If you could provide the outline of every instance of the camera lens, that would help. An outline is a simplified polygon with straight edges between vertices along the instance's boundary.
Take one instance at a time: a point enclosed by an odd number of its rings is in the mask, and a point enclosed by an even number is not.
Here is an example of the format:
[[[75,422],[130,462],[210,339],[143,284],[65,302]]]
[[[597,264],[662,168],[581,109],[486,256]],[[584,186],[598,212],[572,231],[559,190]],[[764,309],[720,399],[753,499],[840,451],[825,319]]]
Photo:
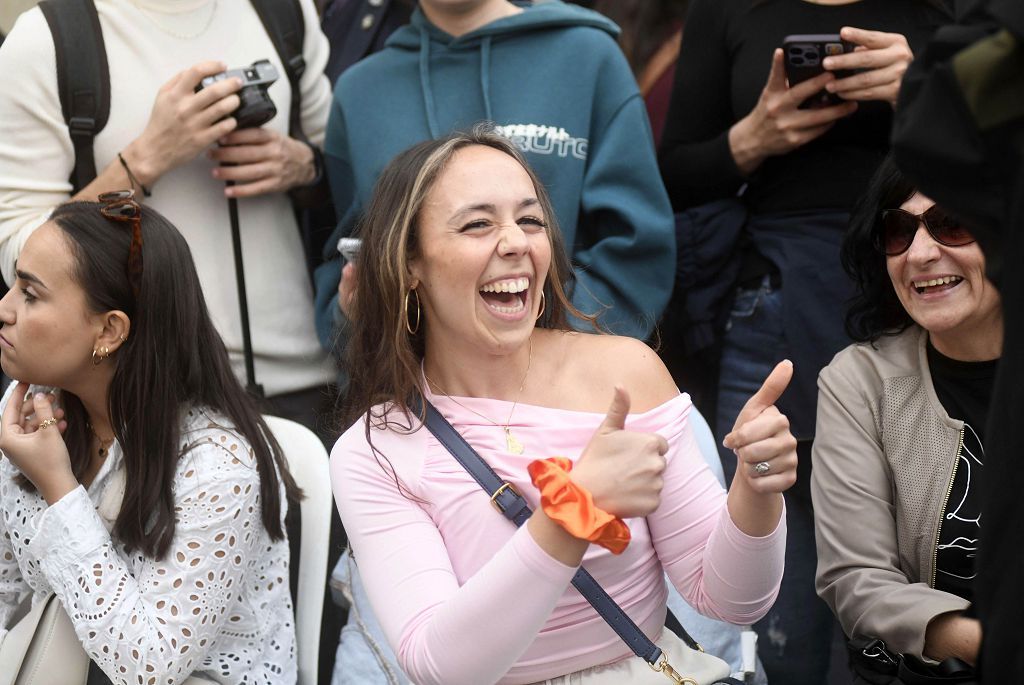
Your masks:
[[[247,128],[260,126],[273,118],[276,113],[276,108],[265,89],[252,85],[247,85],[238,92],[241,104],[234,114],[238,128]]]
[[[791,62],[796,65],[801,66],[817,66],[820,62],[820,56],[816,45],[810,44],[798,44],[793,47],[791,54]]]

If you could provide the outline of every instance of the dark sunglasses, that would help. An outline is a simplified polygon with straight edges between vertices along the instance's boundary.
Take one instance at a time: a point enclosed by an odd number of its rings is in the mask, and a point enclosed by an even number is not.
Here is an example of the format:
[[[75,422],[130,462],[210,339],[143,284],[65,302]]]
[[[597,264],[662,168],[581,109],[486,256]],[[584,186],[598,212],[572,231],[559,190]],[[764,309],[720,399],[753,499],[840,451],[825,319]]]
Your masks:
[[[142,257],[141,207],[134,199],[134,190],[120,190],[99,194],[98,201],[104,205],[100,209],[101,213],[107,218],[114,221],[130,223],[132,234],[127,267],[127,273],[134,295],[138,298],[141,281],[143,264]]]
[[[889,257],[901,254],[909,249],[917,232],[919,226],[922,222],[930,236],[937,242],[948,247],[960,247],[975,242],[975,238],[956,218],[949,215],[936,204],[919,216],[902,209],[889,209],[881,211],[882,229],[878,247]]]

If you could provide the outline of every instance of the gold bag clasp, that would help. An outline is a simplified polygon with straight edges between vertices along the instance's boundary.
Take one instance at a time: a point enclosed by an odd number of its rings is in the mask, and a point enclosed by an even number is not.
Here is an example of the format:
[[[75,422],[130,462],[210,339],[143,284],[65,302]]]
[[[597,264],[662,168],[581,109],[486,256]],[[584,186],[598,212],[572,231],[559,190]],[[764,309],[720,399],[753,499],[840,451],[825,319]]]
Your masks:
[[[662,673],[674,683],[677,685],[701,685],[694,679],[689,677],[685,677],[679,674],[668,662],[666,657],[663,653],[657,665],[652,664],[648,664],[654,671]]]

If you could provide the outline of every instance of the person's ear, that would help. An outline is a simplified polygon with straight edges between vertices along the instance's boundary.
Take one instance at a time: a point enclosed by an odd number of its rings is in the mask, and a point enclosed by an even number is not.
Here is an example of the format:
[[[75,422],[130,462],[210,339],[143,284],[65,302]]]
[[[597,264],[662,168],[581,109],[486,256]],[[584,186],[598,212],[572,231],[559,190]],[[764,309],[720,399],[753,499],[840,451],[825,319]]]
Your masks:
[[[418,287],[422,279],[421,269],[418,258],[410,258],[407,264],[407,272],[408,286],[410,289],[414,289]]]
[[[131,325],[130,318],[121,310],[112,310],[101,315],[100,321],[101,329],[94,345],[95,349],[101,349],[106,348],[108,355],[116,352],[127,340],[130,333]]]

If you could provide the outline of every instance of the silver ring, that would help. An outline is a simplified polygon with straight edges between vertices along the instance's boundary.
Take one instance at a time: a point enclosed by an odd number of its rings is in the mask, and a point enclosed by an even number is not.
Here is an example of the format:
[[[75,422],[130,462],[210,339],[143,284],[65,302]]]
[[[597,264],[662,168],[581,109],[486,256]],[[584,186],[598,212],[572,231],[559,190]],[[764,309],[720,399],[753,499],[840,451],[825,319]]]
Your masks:
[[[771,468],[769,463],[765,461],[762,461],[755,464],[753,468],[758,476],[763,476],[768,474]]]

